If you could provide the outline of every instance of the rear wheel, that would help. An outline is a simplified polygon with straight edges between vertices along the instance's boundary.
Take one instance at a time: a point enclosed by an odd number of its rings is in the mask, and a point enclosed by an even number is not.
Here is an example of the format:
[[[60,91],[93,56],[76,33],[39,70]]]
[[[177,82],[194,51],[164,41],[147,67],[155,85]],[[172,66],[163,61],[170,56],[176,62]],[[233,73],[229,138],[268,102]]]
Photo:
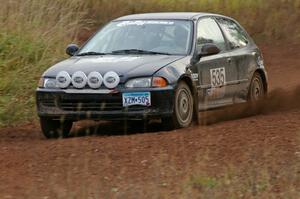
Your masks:
[[[66,121],[54,120],[50,118],[45,117],[41,117],[40,119],[40,123],[42,131],[42,132],[46,138],[57,138],[61,137],[63,138],[68,137],[69,134],[72,127],[72,121]]]
[[[253,77],[250,85],[249,92],[249,101],[254,102],[261,99],[265,96],[265,91],[263,82],[262,78],[260,74],[256,72]]]
[[[193,96],[191,91],[188,85],[184,82],[180,82],[175,92],[174,107],[173,114],[171,117],[163,118],[162,119],[163,124],[166,129],[169,130],[176,128],[182,128],[190,126],[192,122],[193,118],[193,111],[194,105]]]

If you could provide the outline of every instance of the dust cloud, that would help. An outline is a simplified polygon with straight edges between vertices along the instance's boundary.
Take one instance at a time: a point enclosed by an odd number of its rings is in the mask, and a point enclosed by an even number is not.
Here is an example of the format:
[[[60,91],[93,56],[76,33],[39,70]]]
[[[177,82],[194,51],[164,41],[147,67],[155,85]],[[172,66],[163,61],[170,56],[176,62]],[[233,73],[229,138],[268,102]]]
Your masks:
[[[247,103],[235,105],[216,110],[200,113],[199,121],[201,125],[208,125],[224,121],[231,120],[248,117],[261,114],[268,114],[279,111],[285,111],[300,108],[300,85],[291,91],[287,91],[283,89],[275,89],[268,94],[265,98],[255,103]]]

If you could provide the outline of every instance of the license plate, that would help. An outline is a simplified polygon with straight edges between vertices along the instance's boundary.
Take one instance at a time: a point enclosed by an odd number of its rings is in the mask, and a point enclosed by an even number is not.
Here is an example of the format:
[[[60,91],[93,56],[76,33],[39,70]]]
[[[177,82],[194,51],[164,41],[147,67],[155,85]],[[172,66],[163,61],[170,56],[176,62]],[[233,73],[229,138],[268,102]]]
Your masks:
[[[150,92],[136,92],[132,93],[123,93],[123,107],[133,106],[134,105],[151,106],[151,96]]]

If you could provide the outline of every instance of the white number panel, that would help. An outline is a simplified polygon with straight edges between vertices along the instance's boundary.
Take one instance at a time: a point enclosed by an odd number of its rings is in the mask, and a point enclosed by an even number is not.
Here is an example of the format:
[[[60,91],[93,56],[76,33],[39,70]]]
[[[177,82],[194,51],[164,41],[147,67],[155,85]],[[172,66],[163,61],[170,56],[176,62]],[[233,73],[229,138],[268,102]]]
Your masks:
[[[212,88],[221,87],[225,85],[226,83],[226,81],[225,68],[223,67],[219,68],[215,68],[210,70],[211,80],[211,84]]]
[[[207,90],[207,97],[212,100],[215,99],[219,99],[224,97],[226,92],[226,87],[225,89],[226,82],[225,67],[221,67],[219,68],[215,68],[210,70],[211,86],[211,88]]]

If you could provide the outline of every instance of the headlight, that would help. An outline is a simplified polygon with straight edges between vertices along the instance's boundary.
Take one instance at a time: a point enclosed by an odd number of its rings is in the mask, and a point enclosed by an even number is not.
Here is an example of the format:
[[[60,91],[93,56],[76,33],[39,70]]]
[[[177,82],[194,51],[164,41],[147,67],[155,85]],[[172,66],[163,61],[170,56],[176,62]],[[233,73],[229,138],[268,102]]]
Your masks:
[[[161,77],[149,77],[145,78],[138,78],[132,79],[126,82],[125,87],[128,88],[141,88],[158,87],[166,87],[168,84],[167,80]]]
[[[125,87],[128,88],[146,88],[151,87],[151,84],[152,78],[150,77],[146,78],[140,78],[132,79],[126,82]]]
[[[38,86],[40,88],[57,88],[56,79],[50,78],[42,78],[44,77],[40,78]]]

